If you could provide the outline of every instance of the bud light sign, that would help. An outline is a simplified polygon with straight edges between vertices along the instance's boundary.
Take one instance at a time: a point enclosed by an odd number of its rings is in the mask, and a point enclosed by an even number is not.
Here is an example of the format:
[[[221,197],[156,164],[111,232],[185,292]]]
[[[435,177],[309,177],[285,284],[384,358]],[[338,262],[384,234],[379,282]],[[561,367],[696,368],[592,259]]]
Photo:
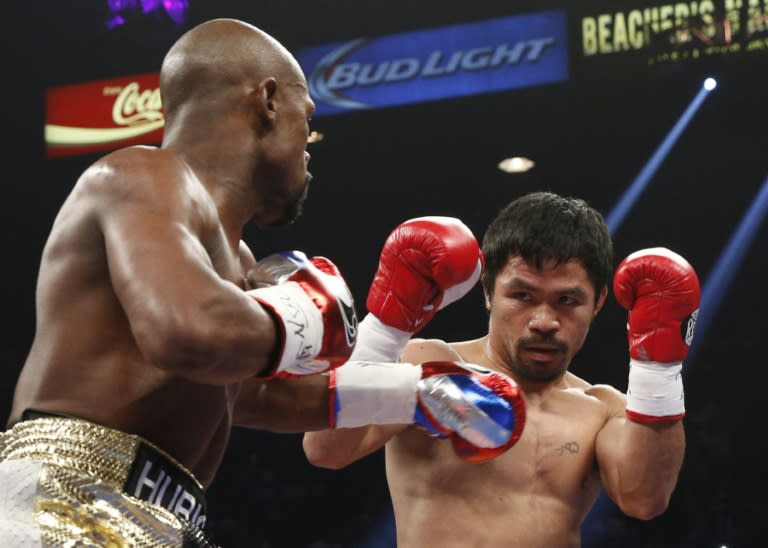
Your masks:
[[[332,114],[353,110],[382,107],[519,88],[567,80],[568,63],[565,14],[561,11],[550,11],[374,38],[361,38],[350,41],[299,50],[297,58],[307,76],[311,95],[317,106],[316,115]]]

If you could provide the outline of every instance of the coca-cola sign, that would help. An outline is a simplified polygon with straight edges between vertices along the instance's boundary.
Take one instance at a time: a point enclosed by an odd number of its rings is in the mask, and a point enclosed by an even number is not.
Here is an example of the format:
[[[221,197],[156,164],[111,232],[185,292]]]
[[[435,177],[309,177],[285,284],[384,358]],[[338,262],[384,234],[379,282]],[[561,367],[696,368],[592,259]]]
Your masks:
[[[137,144],[160,144],[164,120],[159,88],[159,73],[143,74],[58,87],[47,90],[45,137],[47,152],[50,157],[106,151]]]

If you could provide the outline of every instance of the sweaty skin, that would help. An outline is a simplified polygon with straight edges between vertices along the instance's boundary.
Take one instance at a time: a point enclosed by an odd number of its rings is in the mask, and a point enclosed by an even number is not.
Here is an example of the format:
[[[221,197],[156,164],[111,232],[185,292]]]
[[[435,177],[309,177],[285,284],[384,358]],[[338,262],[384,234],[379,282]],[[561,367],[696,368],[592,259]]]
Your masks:
[[[255,27],[233,20],[214,20],[191,30],[170,49],[161,69],[161,88],[167,120],[162,147],[131,147],[108,154],[84,171],[58,213],[42,255],[36,293],[36,335],[16,387],[9,426],[18,421],[24,408],[33,408],[72,415],[144,437],[172,455],[207,487],[217,471],[233,424],[294,431],[327,427],[327,382],[323,377],[295,384],[290,398],[282,397],[279,382],[269,398],[255,378],[270,366],[278,340],[273,318],[244,292],[255,257],[240,239],[244,224],[289,224],[299,214],[311,177],[307,170],[308,121],[314,109],[299,63],[278,42]],[[307,387],[306,403],[296,401]],[[241,392],[251,398],[237,402]]]
[[[592,320],[604,303],[605,293],[597,296],[581,264],[576,260],[561,264],[545,263],[540,271],[514,256],[496,278],[493,294],[486,297],[490,315],[488,334],[480,339],[449,344],[435,339],[413,339],[403,354],[404,365],[434,360],[455,360],[473,363],[507,373],[522,386],[526,403],[526,424],[521,438],[510,450],[483,464],[470,464],[458,459],[448,441],[428,437],[406,424],[306,433],[303,446],[311,463],[336,469],[385,446],[387,478],[396,520],[398,548],[427,547],[579,547],[581,523],[598,497],[601,485],[625,513],[643,520],[656,516],[667,507],[682,462],[684,439],[681,423],[652,427],[631,422],[625,418],[625,395],[608,385],[592,385],[566,370],[585,340]]]
[[[508,451],[487,463],[475,465],[464,463],[455,456],[449,443],[429,439],[414,429],[405,430],[386,445],[386,467],[389,486],[396,514],[399,547],[418,547],[433,542],[441,546],[514,546],[527,547],[578,546],[581,522],[598,495],[600,486],[599,474],[595,464],[595,435],[611,416],[611,411],[598,397],[621,399],[609,387],[593,387],[568,372],[561,380],[538,392],[526,391],[526,425],[522,438]],[[463,355],[443,348],[442,355],[491,366],[482,348],[487,341],[481,340],[451,345],[452,350],[462,349]],[[423,341],[420,349],[433,359],[440,351],[438,342]],[[623,406],[619,403],[617,416],[623,415]],[[469,522],[471,527],[460,525]]]

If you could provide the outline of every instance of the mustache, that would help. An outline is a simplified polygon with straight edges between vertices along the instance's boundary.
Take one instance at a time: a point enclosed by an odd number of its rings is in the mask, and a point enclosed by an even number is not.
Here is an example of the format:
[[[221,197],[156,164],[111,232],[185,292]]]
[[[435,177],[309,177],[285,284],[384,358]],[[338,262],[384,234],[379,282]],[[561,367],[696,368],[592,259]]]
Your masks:
[[[539,335],[526,338],[522,338],[517,341],[517,347],[520,349],[532,346],[542,346],[542,345],[555,347],[560,352],[566,353],[568,349],[567,343],[556,339],[554,336],[540,336]]]

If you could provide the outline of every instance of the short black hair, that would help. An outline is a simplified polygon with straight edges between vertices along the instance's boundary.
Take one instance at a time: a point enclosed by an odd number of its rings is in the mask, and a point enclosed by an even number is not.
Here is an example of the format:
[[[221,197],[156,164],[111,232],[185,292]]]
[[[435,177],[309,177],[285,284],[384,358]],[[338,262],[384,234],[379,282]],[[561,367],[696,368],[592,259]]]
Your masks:
[[[555,260],[558,265],[577,258],[584,266],[595,290],[595,298],[608,284],[613,272],[613,244],[607,227],[601,214],[580,198],[562,196],[551,192],[533,192],[515,199],[500,211],[490,224],[484,235],[482,247],[486,259],[482,282],[486,292],[492,296],[495,279],[511,257],[518,256],[539,270],[545,261]]]

